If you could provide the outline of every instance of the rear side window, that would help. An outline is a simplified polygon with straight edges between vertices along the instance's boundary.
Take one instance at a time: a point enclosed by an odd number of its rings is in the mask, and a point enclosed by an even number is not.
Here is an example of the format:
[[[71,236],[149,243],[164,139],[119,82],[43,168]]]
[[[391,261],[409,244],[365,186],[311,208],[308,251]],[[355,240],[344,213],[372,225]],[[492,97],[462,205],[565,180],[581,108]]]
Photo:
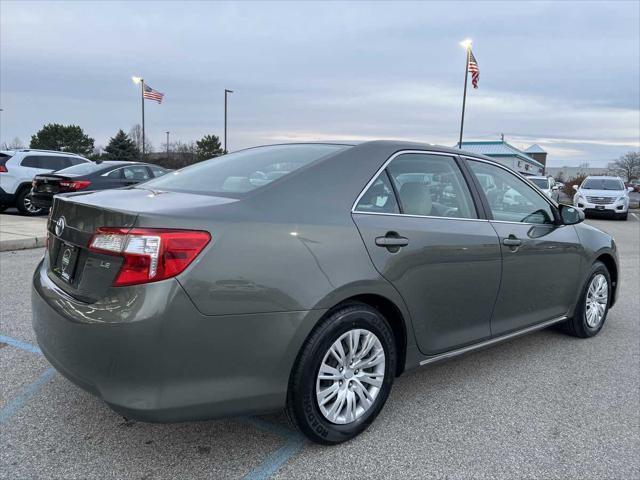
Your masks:
[[[478,218],[470,192],[462,174],[453,157],[439,155],[407,153],[399,156],[391,162],[387,169],[390,177],[398,194],[401,213],[411,215],[462,218]]]
[[[348,148],[350,146],[322,144],[297,144],[293,145],[278,145],[252,148],[208,160],[165,175],[145,184],[150,188],[181,191],[193,193],[218,194],[232,196],[239,196],[268,184],[326,156],[337,153]]]
[[[33,168],[52,170],[58,170],[63,169],[71,165],[70,157],[47,155],[29,155],[24,158],[21,163],[21,166]]]
[[[148,170],[145,166],[132,166],[128,167],[121,168],[123,177],[127,180],[138,181],[143,181],[147,180],[151,178],[150,174]]]
[[[387,173],[383,172],[366,191],[362,196],[356,206],[356,211],[361,212],[386,213],[399,213],[399,208]]]

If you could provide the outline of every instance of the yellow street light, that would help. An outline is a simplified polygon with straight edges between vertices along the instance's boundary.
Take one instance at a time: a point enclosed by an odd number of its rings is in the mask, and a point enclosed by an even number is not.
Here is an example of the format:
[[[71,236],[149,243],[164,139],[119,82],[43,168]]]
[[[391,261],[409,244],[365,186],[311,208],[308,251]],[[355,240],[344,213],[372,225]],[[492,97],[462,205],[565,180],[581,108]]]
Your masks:
[[[461,44],[460,45],[466,49],[470,49],[472,45],[472,40],[468,38],[459,43]]]

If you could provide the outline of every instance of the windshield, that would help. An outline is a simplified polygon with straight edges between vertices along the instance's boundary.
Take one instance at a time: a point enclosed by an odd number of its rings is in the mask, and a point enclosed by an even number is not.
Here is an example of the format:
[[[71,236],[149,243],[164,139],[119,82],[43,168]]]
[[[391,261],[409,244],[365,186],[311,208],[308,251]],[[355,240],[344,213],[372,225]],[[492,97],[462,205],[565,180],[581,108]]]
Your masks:
[[[608,179],[600,178],[602,179],[591,178],[587,178],[584,182],[581,187],[582,189],[599,190],[624,190],[624,186],[620,180],[612,178]]]
[[[181,191],[191,193],[219,194],[232,196],[245,193],[265,185],[325,156],[339,152],[350,147],[343,145],[315,144],[291,144],[260,147],[245,150],[215,158],[181,169],[145,183],[144,188]]]
[[[539,178],[530,178],[529,180],[535,185],[539,188],[544,189],[548,189],[548,181],[547,179]]]
[[[105,165],[92,163],[83,163],[62,169],[54,173],[68,176],[77,176],[90,174],[101,169],[104,169]]]

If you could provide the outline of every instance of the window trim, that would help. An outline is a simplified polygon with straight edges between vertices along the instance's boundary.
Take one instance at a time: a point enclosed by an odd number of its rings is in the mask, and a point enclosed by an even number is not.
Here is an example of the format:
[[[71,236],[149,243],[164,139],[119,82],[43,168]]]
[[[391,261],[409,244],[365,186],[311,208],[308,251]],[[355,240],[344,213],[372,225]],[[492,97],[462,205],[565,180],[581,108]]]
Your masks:
[[[472,173],[466,171],[466,165],[461,165],[459,161],[461,156],[455,153],[410,149],[412,150],[401,150],[391,155],[375,173],[359,194],[353,204],[351,210],[351,214],[381,215],[407,217],[450,220],[473,221],[480,221],[484,222],[488,221],[484,206],[478,197],[479,193],[475,192],[476,186],[469,177]],[[469,191],[470,197],[478,218],[470,218],[439,216],[431,216],[400,213],[372,212],[361,211],[357,210],[358,203],[368,190],[383,173],[386,174],[388,165],[396,158],[404,154],[423,154],[445,156],[452,158],[459,170]],[[400,210],[402,208],[393,181],[391,181],[392,188],[398,205]],[[387,175],[390,181],[390,175]]]
[[[516,222],[512,221],[496,220],[493,216],[488,200],[477,179],[471,170],[471,168],[468,164],[467,167],[470,171],[474,183],[479,190],[479,195],[481,196],[484,209],[488,220],[492,222],[523,225],[532,225],[538,226],[546,224],[524,222]],[[520,180],[526,185],[530,185],[532,183],[528,181],[527,182],[526,177],[497,162],[483,159],[466,155],[462,155],[461,158],[466,162],[470,160],[492,165],[502,169],[511,174]],[[554,217],[554,223],[545,225],[563,225],[560,219],[558,208],[549,198],[538,189],[534,187],[532,190],[550,206]]]

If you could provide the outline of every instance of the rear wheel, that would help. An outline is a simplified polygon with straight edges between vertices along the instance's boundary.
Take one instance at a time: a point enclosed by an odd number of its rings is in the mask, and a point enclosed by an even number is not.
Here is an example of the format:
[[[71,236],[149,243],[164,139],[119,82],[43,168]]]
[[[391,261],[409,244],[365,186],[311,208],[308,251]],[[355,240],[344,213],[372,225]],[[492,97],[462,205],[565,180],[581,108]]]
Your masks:
[[[593,264],[587,283],[584,288],[573,317],[562,324],[564,332],[571,335],[582,338],[586,338],[594,336],[599,333],[603,326],[607,316],[611,297],[611,282],[610,275],[604,264],[598,261]]]
[[[337,310],[318,325],[303,346],[290,381],[287,403],[287,414],[292,423],[312,441],[323,444],[337,444],[355,437],[367,428],[380,412],[390,392],[396,369],[396,354],[392,330],[382,315],[376,310],[365,304],[352,304]]]
[[[44,209],[37,207],[33,204],[29,195],[31,190],[28,188],[22,188],[19,192],[16,199],[16,206],[19,212],[24,215],[38,215],[43,213]]]

